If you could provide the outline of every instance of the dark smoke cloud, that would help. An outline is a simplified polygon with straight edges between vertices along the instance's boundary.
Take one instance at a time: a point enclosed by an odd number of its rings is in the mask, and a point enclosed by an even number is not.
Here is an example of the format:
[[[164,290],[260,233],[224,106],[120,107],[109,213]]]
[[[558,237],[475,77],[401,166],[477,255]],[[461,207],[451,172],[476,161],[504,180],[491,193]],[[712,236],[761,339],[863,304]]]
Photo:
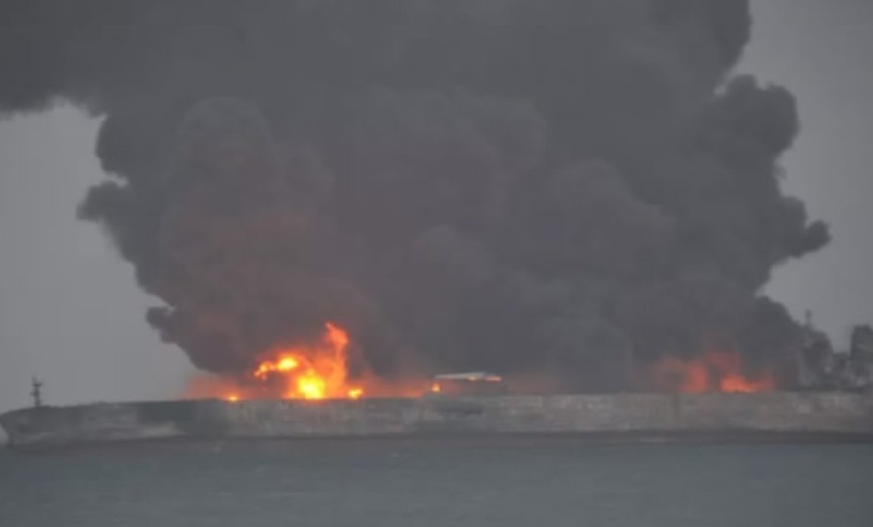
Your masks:
[[[254,357],[271,344],[313,337],[328,319],[348,327],[358,347],[357,362],[388,376],[409,363],[432,368],[554,373],[579,389],[627,388],[634,365],[664,354],[691,355],[717,346],[740,350],[752,364],[778,364],[789,359],[799,331],[782,306],[759,294],[775,266],[823,247],[829,239],[826,225],[808,220],[802,203],[780,193],[778,157],[791,145],[798,127],[794,98],[784,89],[729,75],[751,34],[748,0],[176,0],[30,0],[0,3],[0,107],[9,112],[39,110],[66,99],[104,118],[96,151],[111,179],[89,191],[80,215],[104,226],[124,258],[134,265],[141,288],[162,300],[146,317],[168,342],[177,343],[201,369],[231,374],[250,366]]]

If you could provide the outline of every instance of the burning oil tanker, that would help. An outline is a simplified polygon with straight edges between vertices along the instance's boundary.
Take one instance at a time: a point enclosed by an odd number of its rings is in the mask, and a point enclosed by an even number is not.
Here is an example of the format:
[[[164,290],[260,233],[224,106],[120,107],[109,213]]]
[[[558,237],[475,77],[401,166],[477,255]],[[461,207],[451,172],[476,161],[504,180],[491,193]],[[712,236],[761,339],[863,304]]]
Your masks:
[[[447,397],[305,401],[255,400],[232,402],[218,400],[100,404],[62,408],[42,407],[5,413],[0,418],[14,448],[35,449],[74,445],[166,439],[222,440],[241,439],[290,439],[352,437],[419,436],[547,435],[572,434],[578,438],[612,442],[757,441],[807,442],[814,441],[873,441],[873,396],[856,394],[772,392],[761,394],[701,394],[689,395],[643,394]]]
[[[198,400],[87,405],[63,408],[41,406],[39,383],[34,385],[35,407],[2,414],[0,420],[14,448],[33,449],[85,444],[166,439],[222,440],[237,439],[294,439],[335,437],[432,436],[545,435],[570,434],[583,439],[614,442],[755,441],[873,441],[873,396],[863,391],[776,391],[775,380],[770,376],[744,377],[732,355],[715,353],[694,361],[664,360],[652,366],[653,382],[672,387],[677,393],[574,394],[512,394],[503,377],[483,372],[435,375],[427,382],[387,383],[364,377],[350,383],[346,371],[348,335],[334,324],[326,324],[324,338],[314,345],[275,350],[251,370],[247,378],[193,383],[191,397],[215,396]],[[872,363],[861,364],[860,352],[854,347],[847,360],[853,372]]]
[[[824,248],[831,238],[826,223],[809,217],[802,201],[783,192],[781,159],[800,130],[795,98],[788,90],[736,72],[753,24],[748,0],[287,0],[282,2],[89,0],[85,9],[52,0],[0,3],[0,112],[15,114],[69,102],[103,119],[95,151],[108,178],[89,190],[78,214],[103,227],[155,305],[146,314],[147,322],[209,377],[193,385],[189,395],[216,401],[20,411],[2,417],[15,444],[73,438],[179,435],[210,430],[219,435],[285,435],[429,428],[549,431],[588,430],[805,430],[867,432],[867,399],[857,394],[779,394],[811,386],[860,389],[870,376],[863,360],[835,358],[824,338],[807,347],[807,329],[764,290],[775,268]],[[408,372],[495,371],[520,388],[509,393],[628,393],[610,396],[492,395],[470,400],[426,393],[431,380]],[[797,371],[797,350],[810,347],[808,371]]]

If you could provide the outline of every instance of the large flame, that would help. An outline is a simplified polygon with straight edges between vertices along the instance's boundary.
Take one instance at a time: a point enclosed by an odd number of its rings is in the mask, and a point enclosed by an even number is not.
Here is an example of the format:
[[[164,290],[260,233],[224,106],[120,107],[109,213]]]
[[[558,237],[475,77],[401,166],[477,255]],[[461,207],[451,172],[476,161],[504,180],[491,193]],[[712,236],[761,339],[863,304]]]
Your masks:
[[[681,393],[699,393],[712,392],[735,393],[752,393],[776,390],[776,380],[771,372],[766,371],[750,376],[745,373],[740,356],[735,353],[711,352],[700,357],[684,360],[674,357],[664,357],[656,362],[653,369],[655,382],[658,388]]]
[[[362,387],[348,384],[347,351],[349,340],[347,333],[335,324],[329,322],[325,326],[325,333],[320,342],[313,345],[277,349],[267,353],[265,358],[250,372],[253,379],[272,385],[279,384],[284,398],[314,400],[328,398],[360,398],[363,394]]]
[[[277,347],[263,353],[259,362],[239,378],[198,377],[189,384],[188,396],[194,398],[221,398],[231,402],[248,399],[263,398],[277,398],[315,400],[326,399],[360,399],[368,396],[383,397],[417,397],[426,391],[426,380],[415,376],[407,376],[401,381],[386,381],[366,372],[353,382],[349,379],[348,362],[348,348],[350,341],[347,332],[334,323],[327,322],[321,339],[314,344]]]

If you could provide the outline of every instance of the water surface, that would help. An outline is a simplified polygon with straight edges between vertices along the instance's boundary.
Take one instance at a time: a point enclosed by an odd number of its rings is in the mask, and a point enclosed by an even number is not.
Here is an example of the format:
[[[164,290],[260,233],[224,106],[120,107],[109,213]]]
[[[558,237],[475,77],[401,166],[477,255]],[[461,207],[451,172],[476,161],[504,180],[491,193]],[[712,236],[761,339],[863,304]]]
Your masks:
[[[873,527],[873,447],[866,445],[596,446],[564,441],[512,444],[423,441],[344,440],[283,443],[148,444],[81,449],[30,456],[0,450],[0,527],[111,527],[286,526],[568,526],[740,527],[744,526],[839,527]]]

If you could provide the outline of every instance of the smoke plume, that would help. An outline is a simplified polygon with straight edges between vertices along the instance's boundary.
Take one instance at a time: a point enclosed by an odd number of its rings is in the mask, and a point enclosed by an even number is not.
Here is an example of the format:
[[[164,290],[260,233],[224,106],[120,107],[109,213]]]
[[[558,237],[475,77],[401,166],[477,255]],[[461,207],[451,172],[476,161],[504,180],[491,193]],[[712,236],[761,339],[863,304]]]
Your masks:
[[[104,118],[96,150],[109,179],[88,191],[79,215],[103,226],[145,290],[157,299],[146,320],[205,370],[228,375],[251,367],[257,355],[274,344],[315,338],[329,319],[347,328],[357,346],[355,363],[388,377],[409,366],[434,370],[483,369],[505,374],[550,372],[575,389],[596,390],[632,388],[634,367],[667,355],[690,357],[716,348],[738,350],[751,365],[784,364],[798,340],[798,327],[782,306],[760,293],[776,265],[820,249],[829,241],[827,226],[808,220],[803,203],[781,193],[779,160],[799,130],[794,99],[787,90],[731,73],[751,35],[748,0],[156,0],[30,0],[0,3],[0,108],[7,113],[41,110],[66,100]]]

